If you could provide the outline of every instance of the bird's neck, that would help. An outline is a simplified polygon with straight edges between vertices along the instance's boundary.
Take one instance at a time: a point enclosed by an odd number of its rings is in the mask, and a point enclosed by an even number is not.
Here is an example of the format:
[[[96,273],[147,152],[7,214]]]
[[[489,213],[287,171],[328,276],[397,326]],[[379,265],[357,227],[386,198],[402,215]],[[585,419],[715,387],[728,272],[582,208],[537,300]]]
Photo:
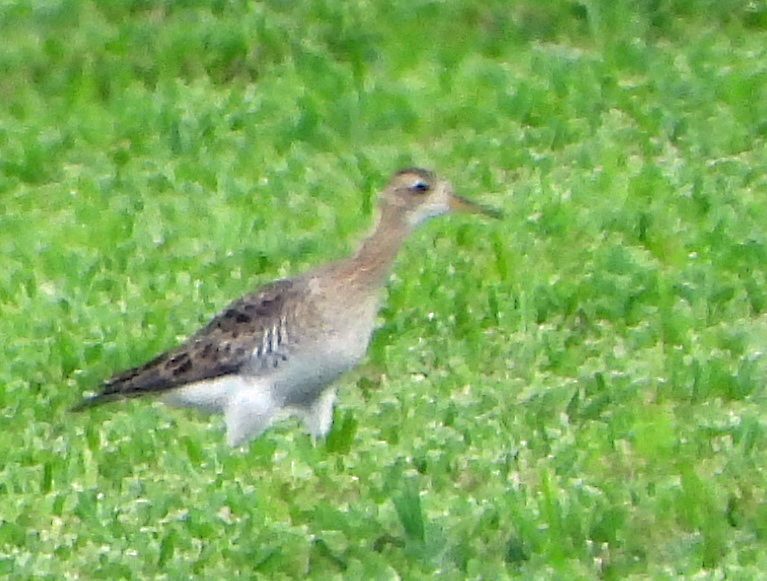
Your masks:
[[[345,274],[348,282],[359,288],[375,289],[384,285],[390,273],[399,250],[410,233],[412,228],[397,208],[385,205],[381,209],[378,221],[372,233],[365,239],[357,253],[348,260]]]

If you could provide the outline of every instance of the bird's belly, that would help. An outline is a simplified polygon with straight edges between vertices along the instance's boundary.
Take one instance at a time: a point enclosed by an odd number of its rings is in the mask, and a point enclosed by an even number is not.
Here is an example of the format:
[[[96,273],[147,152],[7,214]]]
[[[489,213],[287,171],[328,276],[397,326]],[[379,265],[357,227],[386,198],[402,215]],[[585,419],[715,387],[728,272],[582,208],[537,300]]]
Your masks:
[[[270,379],[273,393],[278,401],[286,405],[302,406],[313,402],[324,390],[327,386],[335,381],[346,372],[358,364],[364,355],[366,344],[360,349],[336,349],[331,343],[310,354],[300,354],[290,358],[278,368]]]
[[[328,324],[321,337],[308,338],[268,358],[254,354],[252,361],[236,373],[193,383],[173,390],[164,397],[165,402],[172,405],[193,407],[211,412],[223,411],[232,397],[241,392],[259,394],[280,407],[304,407],[313,403],[328,386],[359,363],[365,355],[372,334],[375,311],[372,307],[360,312],[355,312],[345,323],[334,328]]]
[[[182,407],[191,407],[208,412],[222,412],[232,396],[243,391],[254,394],[261,393],[265,398],[269,398],[280,406],[305,406],[310,404],[323,392],[325,388],[358,363],[366,352],[367,340],[350,347],[348,343],[343,343],[347,348],[342,348],[332,340],[321,346],[304,353],[296,353],[269,370],[266,374],[249,372],[243,369],[243,372],[197,382],[171,390],[162,398],[166,404]]]
[[[165,394],[162,399],[166,404],[179,407],[191,407],[209,413],[222,412],[232,395],[244,389],[255,392],[261,391],[268,395],[268,387],[263,380],[232,374],[188,384],[172,390]]]
[[[270,370],[268,378],[274,398],[283,405],[301,407],[312,403],[332,383],[345,373],[357,365],[364,357],[372,334],[376,309],[376,301],[370,300],[355,308],[347,309],[341,317],[336,310],[326,317],[321,327],[321,333],[309,335],[286,350],[286,361],[277,361],[277,367]]]

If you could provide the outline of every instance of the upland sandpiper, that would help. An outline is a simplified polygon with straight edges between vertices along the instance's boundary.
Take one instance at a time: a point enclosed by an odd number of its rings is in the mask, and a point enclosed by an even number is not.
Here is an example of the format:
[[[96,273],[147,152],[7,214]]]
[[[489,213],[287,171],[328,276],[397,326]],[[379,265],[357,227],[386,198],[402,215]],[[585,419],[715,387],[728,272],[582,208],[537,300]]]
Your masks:
[[[224,414],[229,445],[238,446],[258,436],[280,417],[297,414],[314,437],[324,437],[330,431],[336,394],[335,381],[364,358],[375,324],[381,293],[400,247],[415,227],[432,217],[452,211],[497,215],[495,211],[455,195],[451,184],[422,169],[412,168],[397,172],[380,195],[378,224],[353,256],[322,266],[296,277],[271,282],[234,302],[181,345],[162,354],[143,365],[118,374],[103,384],[101,393],[85,399],[73,409],[80,410],[117,399],[156,395],[171,404]]]

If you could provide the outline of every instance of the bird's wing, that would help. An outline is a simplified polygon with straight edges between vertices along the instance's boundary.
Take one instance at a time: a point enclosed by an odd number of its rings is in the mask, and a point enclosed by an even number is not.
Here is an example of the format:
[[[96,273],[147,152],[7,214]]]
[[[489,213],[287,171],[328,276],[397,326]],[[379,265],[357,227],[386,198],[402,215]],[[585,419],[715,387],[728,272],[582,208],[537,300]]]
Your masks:
[[[277,366],[288,358],[290,324],[285,304],[298,293],[295,280],[281,280],[266,285],[254,293],[237,300],[212,319],[207,325],[181,345],[160,355],[143,365],[119,373],[104,383],[101,393],[84,400],[73,409],[78,410],[124,397],[132,397],[169,390],[182,385],[218,377],[237,372],[247,365],[249,372],[257,375]]]

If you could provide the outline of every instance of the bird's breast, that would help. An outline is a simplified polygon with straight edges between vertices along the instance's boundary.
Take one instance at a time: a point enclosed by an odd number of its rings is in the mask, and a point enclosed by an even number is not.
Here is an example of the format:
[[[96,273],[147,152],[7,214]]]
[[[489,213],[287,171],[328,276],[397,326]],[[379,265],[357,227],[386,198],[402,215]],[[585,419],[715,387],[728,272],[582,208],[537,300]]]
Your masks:
[[[364,357],[374,328],[376,312],[376,304],[372,302],[325,316],[321,325],[316,333],[308,334],[298,343],[287,358],[275,371],[272,377],[274,389],[279,399],[287,404],[298,405],[312,402],[331,383],[358,364]]]

